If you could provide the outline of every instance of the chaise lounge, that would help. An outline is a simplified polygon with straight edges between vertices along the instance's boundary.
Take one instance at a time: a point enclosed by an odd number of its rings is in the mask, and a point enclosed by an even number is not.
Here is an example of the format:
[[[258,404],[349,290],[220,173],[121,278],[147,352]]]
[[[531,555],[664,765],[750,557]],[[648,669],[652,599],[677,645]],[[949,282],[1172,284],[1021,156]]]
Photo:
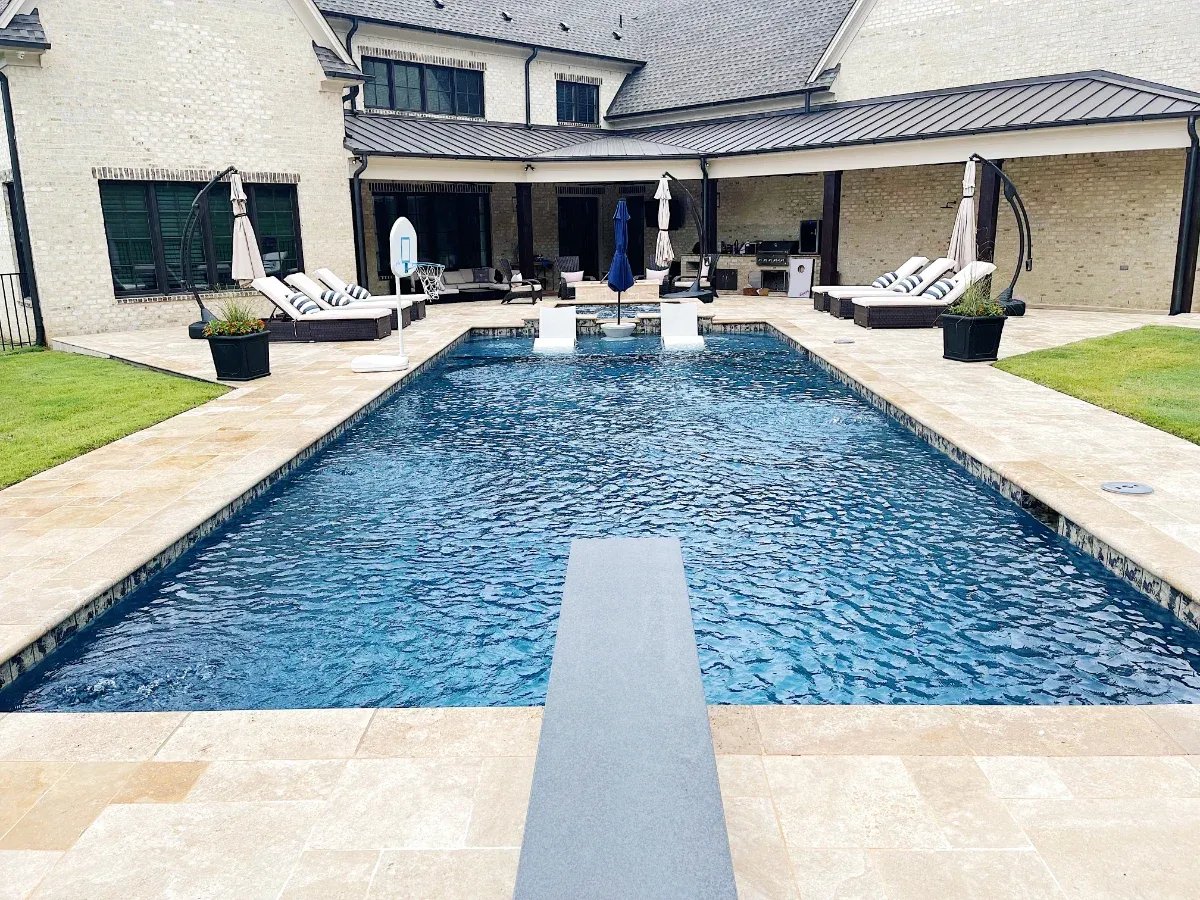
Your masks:
[[[914,256],[893,271],[882,274],[868,286],[817,285],[812,288],[814,310],[829,312],[831,296],[862,296],[875,290],[887,289],[897,282],[914,274],[929,263],[928,257]]]
[[[835,288],[830,290],[828,312],[836,318],[854,318],[853,304],[855,300],[876,296],[891,299],[920,296],[931,286],[954,271],[955,265],[954,261],[948,258],[941,258],[932,261],[918,272],[894,281],[889,287],[851,288]]]
[[[301,292],[293,290],[272,275],[252,281],[250,285],[274,305],[280,315],[271,317],[266,323],[270,341],[298,342],[365,341],[382,339],[393,333],[390,322],[392,313],[383,309],[339,310],[321,310],[318,305]]]
[[[427,313],[426,297],[419,294],[409,296],[395,295],[372,295],[365,289],[356,285],[347,283],[328,268],[315,269],[313,274],[317,280],[331,290],[338,291],[350,296],[353,301],[365,303],[385,303],[397,299],[411,303],[411,317],[414,322],[424,319]]]
[[[920,295],[909,297],[878,297],[858,298],[853,301],[853,317],[856,324],[866,328],[933,328],[944,311],[960,298],[972,284],[992,274],[996,267],[992,263],[974,262],[951,278],[938,280]]]
[[[323,287],[305,274],[299,272],[285,277],[285,283],[290,287],[303,293],[323,310],[341,310],[360,309],[387,310],[391,316],[390,324],[393,330],[399,327],[408,327],[412,322],[412,305],[410,301],[393,297],[387,300],[354,301],[348,294]]]

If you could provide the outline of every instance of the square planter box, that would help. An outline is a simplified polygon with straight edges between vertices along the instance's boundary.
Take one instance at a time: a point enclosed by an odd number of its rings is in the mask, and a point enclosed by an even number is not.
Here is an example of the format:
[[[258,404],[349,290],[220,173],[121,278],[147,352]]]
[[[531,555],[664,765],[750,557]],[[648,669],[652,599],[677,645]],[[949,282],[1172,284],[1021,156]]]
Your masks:
[[[1005,317],[971,317],[943,314],[940,319],[943,333],[944,358],[954,360],[968,362],[979,361],[993,361],[997,360]]]
[[[224,381],[248,381],[270,375],[269,358],[269,332],[264,331],[255,334],[232,336],[220,336],[208,338],[211,352],[218,379]]]

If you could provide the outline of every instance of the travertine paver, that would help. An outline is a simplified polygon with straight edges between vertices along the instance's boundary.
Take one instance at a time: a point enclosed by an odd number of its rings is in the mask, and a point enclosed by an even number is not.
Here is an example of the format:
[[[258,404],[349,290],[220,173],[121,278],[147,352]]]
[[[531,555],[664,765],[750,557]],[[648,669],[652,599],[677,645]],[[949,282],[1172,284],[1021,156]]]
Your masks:
[[[0,720],[0,738],[26,762],[0,762],[0,898],[29,896],[97,900],[210,897],[507,899],[512,896],[541,716],[539,708],[440,711],[422,710],[342,711],[357,742],[322,739],[337,758],[309,759],[313,745],[286,743],[269,759],[239,713],[154,714],[126,726],[160,745],[136,763],[104,713],[72,717],[86,761],[68,761],[48,724],[55,714],[14,714]],[[1192,847],[1200,819],[1200,759],[1169,737],[1164,726],[1200,728],[1200,708],[1188,707],[1135,708],[1114,716],[1106,708],[918,708],[908,720],[940,735],[933,754],[905,733],[894,707],[711,707],[710,715],[735,873],[743,900],[863,898],[890,900],[960,900],[965,897],[1079,900],[1194,897],[1200,862]],[[273,733],[302,734],[329,712],[279,711]],[[1077,737],[1066,745],[1038,744],[1046,723],[1065,711]],[[210,759],[205,747],[174,737],[220,732],[223,718],[230,723],[222,759]],[[376,736],[401,735],[390,755],[365,740],[379,724]],[[1126,730],[1144,737],[1112,757],[1112,740]]]

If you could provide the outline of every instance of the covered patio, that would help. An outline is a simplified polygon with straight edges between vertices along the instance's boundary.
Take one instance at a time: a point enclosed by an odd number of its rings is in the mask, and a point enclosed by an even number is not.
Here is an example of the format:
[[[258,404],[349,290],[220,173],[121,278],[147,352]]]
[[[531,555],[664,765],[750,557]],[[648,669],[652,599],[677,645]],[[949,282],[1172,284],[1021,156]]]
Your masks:
[[[1200,95],[1103,71],[952,89],[754,116],[622,131],[450,121],[356,112],[347,114],[359,278],[382,289],[387,270],[385,233],[395,215],[412,217],[435,261],[461,270],[499,266],[501,260],[554,281],[557,258],[578,256],[587,275],[602,276],[612,251],[609,222],[617,201],[624,198],[633,214],[631,252],[635,273],[653,259],[654,182],[666,171],[685,182],[703,220],[701,241],[689,221],[671,233],[684,274],[703,253],[722,253],[721,282],[726,292],[760,284],[780,289],[779,266],[764,266],[754,251],[766,245],[815,256],[816,284],[867,283],[912,255],[942,256],[960,194],[961,163],[974,152],[999,163],[1020,188],[1030,209],[1038,265],[1022,279],[1020,295],[1032,305],[1182,313],[1191,309],[1200,218],[1200,155],[1188,126],[1200,112]],[[1001,181],[984,169],[978,193],[978,257],[997,262],[1000,278],[1015,266],[1017,235],[1013,218],[1001,210]]]

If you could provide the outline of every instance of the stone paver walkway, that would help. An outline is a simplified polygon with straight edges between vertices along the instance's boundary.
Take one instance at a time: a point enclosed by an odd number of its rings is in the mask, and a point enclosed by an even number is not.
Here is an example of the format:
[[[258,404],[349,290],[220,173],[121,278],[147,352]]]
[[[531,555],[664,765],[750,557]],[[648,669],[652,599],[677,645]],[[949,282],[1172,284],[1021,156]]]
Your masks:
[[[25,714],[0,717],[0,899],[68,900],[236,897],[240,900],[508,900],[512,895],[541,719],[540,709],[450,709],[111,714]],[[1200,708],[718,707],[709,709],[735,870],[741,900],[991,900],[1115,900],[1194,897],[1200,869],[1193,842],[1200,823]]]

